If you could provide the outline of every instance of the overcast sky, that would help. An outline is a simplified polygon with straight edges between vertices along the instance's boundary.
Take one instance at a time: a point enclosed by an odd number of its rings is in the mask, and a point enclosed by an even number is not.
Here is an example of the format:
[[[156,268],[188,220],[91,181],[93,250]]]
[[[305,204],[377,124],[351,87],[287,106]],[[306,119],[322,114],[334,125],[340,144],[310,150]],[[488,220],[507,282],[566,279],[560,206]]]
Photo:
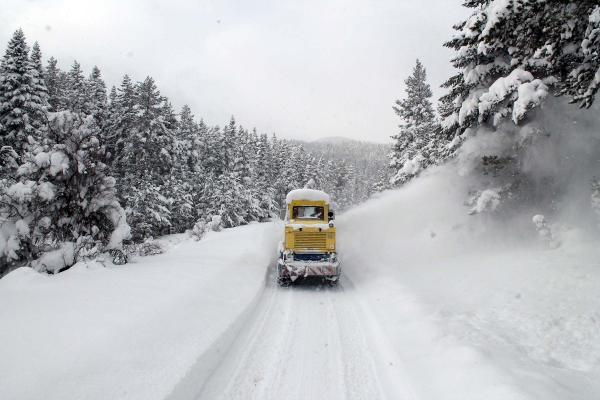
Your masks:
[[[154,77],[162,93],[168,96],[177,108],[186,103],[190,105],[195,115],[211,124],[224,125],[232,114],[246,127],[290,138],[310,140],[322,137],[339,136],[387,143],[398,122],[391,108],[394,100],[403,94],[404,80],[410,73],[417,57],[424,61],[436,98],[442,93],[438,87],[453,71],[448,62],[453,54],[441,45],[452,33],[451,26],[466,15],[458,0],[277,0],[169,1],[147,0],[3,0],[0,9],[0,43],[2,54],[11,35],[19,27],[23,28],[30,45],[37,39],[45,57],[55,56],[63,69],[68,69],[74,59],[78,59],[88,74],[93,65],[98,65],[109,85],[118,85],[125,72],[138,81],[149,75]]]

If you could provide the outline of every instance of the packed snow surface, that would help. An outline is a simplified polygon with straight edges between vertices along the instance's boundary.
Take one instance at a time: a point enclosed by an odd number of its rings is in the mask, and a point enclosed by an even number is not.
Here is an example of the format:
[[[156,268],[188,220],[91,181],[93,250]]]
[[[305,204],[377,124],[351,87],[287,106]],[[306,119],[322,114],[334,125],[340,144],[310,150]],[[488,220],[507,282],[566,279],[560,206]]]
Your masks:
[[[330,199],[329,195],[322,191],[313,189],[296,189],[289,192],[286,197],[286,203],[289,204],[293,201],[297,200],[318,201],[323,201],[330,204]]]
[[[600,398],[600,252],[595,235],[570,223],[558,228],[537,212],[522,218],[496,221],[486,214],[471,215],[463,202],[467,187],[454,171],[437,169],[396,191],[391,191],[345,213],[338,220],[339,249],[344,272],[338,287],[305,284],[282,289],[274,283],[274,253],[283,228],[281,223],[258,224],[215,232],[199,242],[179,236],[165,238],[167,253],[141,258],[128,265],[104,267],[97,263],[80,264],[57,276],[44,276],[27,269],[18,269],[0,280],[0,398],[13,399],[329,399],[390,399],[583,400]],[[538,233],[540,227],[561,236],[561,244],[553,249]]]

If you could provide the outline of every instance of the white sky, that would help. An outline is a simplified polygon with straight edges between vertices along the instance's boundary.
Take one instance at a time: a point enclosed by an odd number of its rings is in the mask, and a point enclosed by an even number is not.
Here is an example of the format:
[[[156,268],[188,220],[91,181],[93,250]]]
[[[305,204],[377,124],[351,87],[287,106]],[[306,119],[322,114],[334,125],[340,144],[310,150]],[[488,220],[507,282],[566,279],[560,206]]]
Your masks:
[[[138,81],[149,75],[154,77],[162,93],[168,96],[177,108],[188,102],[196,116],[212,124],[224,125],[232,114],[247,128],[256,126],[259,132],[275,133],[284,137],[309,140],[321,137],[340,136],[387,143],[398,122],[391,108],[394,100],[403,94],[403,81],[410,73],[418,56],[427,68],[436,99],[442,93],[438,86],[453,72],[448,61],[453,54],[441,45],[452,33],[451,26],[467,14],[458,0],[365,0],[353,1],[331,0],[188,1],[130,0],[2,0],[0,7],[0,50],[3,55],[7,42],[16,28],[23,28],[30,45],[37,39],[45,57],[54,56],[65,71],[76,57],[88,74],[94,64],[99,66],[108,85],[119,84],[125,72]]]

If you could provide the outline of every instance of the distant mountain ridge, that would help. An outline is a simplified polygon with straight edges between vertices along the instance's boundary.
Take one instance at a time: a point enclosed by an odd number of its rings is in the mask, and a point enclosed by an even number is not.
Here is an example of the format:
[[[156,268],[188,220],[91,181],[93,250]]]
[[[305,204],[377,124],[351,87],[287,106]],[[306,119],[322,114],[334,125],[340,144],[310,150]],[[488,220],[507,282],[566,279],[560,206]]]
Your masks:
[[[391,150],[391,144],[385,144],[358,140],[342,137],[327,137],[311,141],[290,140],[296,144],[301,145],[305,151],[318,159],[330,160],[348,168],[353,180],[354,204],[365,200],[374,192],[386,187],[392,172],[389,166],[389,154]]]
[[[361,142],[361,141],[354,139],[341,136],[328,136],[330,137],[319,138],[311,141],[309,142],[316,143],[338,143],[357,142]]]

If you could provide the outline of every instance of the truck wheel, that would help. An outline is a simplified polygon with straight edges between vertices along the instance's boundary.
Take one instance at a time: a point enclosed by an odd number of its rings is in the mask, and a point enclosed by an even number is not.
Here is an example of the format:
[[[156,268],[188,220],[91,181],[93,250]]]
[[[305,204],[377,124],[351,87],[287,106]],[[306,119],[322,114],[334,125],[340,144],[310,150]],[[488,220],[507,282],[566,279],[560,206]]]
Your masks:
[[[329,286],[331,287],[335,287],[337,286],[339,281],[339,277],[334,278],[336,279],[327,278],[326,280]]]
[[[284,287],[288,287],[290,286],[292,282],[290,278],[289,277],[279,276],[277,278],[277,282],[279,286]]]

